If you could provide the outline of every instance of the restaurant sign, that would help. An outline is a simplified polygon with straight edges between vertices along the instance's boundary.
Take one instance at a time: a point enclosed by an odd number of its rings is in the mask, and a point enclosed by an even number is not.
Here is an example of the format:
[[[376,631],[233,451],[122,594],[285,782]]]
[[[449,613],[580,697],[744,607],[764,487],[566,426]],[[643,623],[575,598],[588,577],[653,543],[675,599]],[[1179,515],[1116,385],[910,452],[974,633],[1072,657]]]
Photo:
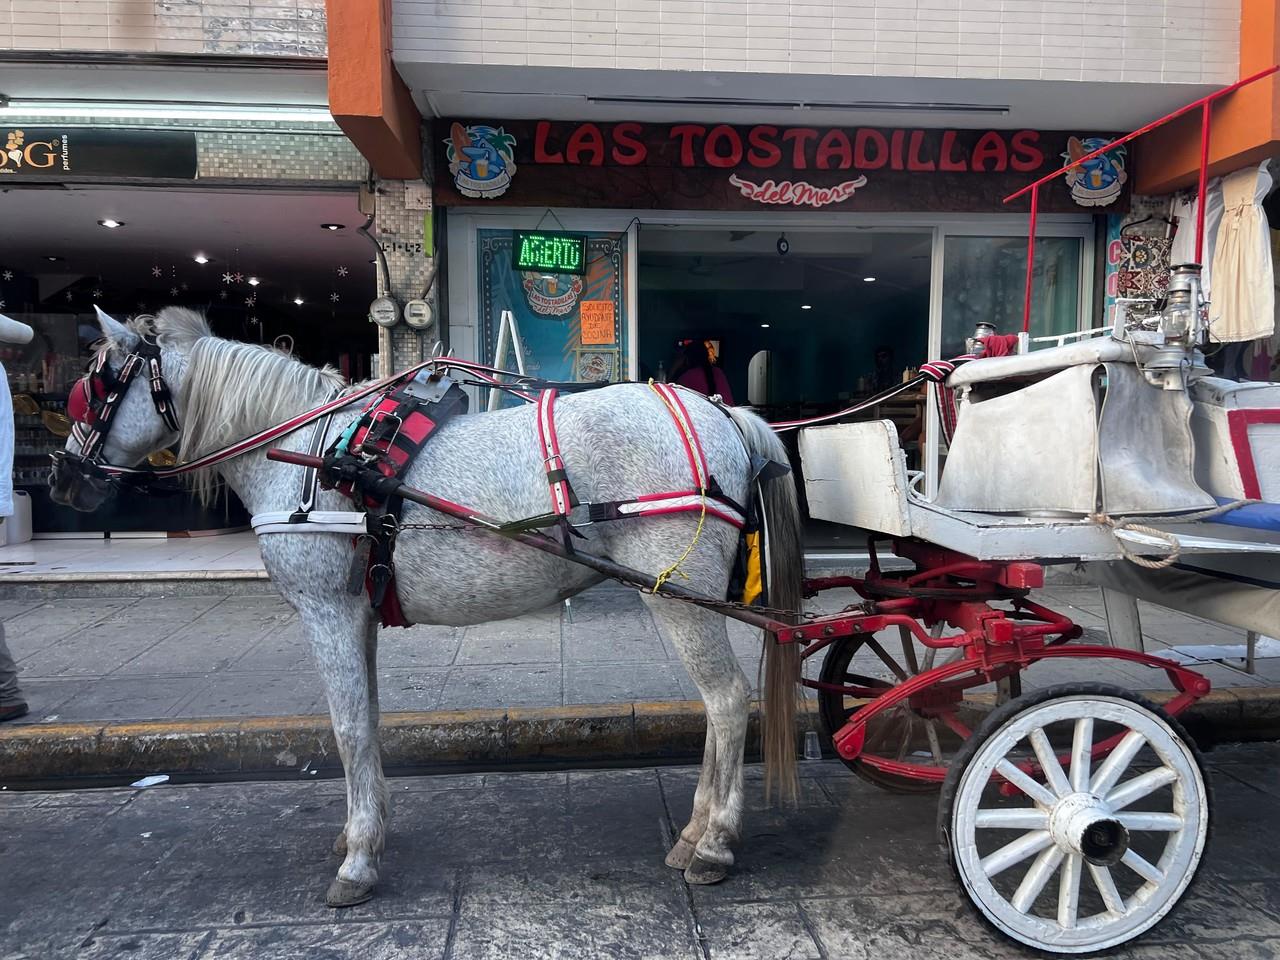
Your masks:
[[[196,137],[192,131],[81,127],[41,127],[14,125],[0,130],[4,138],[4,149],[0,153],[0,176],[18,179],[134,178],[195,179],[197,175]]]
[[[1002,197],[1107,142],[1105,135],[1089,132],[795,126],[680,123],[448,120],[439,129],[449,136],[434,136],[437,168],[450,173],[437,179],[437,202],[448,205],[487,204],[665,209],[757,209],[964,212],[1025,211],[1025,201],[1005,207]],[[1041,191],[1041,211],[1068,212],[1105,208],[1108,213],[1127,210],[1129,174],[1123,146],[1057,180]]]

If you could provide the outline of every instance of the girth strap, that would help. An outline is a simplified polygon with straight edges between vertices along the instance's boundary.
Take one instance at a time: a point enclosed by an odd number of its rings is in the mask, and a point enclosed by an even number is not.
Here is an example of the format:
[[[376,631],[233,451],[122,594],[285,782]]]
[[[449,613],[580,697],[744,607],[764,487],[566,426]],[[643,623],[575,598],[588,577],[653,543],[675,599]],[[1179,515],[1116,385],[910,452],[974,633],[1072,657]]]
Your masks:
[[[544,468],[551,495],[552,513],[566,518],[572,509],[579,504],[569,481],[560,452],[555,422],[554,407],[558,391],[554,389],[548,389],[539,394],[536,402],[537,432]]]

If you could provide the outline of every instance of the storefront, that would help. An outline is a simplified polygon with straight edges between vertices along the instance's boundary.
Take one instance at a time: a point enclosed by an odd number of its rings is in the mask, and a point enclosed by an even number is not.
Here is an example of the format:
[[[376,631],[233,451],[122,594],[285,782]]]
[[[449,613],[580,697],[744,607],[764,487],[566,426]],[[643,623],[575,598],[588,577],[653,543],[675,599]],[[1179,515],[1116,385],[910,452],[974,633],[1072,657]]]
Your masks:
[[[48,500],[49,453],[63,446],[68,429],[65,400],[100,337],[94,305],[122,320],[175,304],[203,312],[218,335],[277,346],[311,363],[330,363],[352,378],[368,377],[377,342],[366,311],[374,289],[371,241],[358,233],[366,220],[359,202],[363,163],[337,129],[326,132],[313,123],[290,132],[289,125],[219,122],[105,127],[87,121],[60,123],[35,118],[0,129],[9,138],[0,165],[0,213],[9,227],[0,234],[0,311],[35,328],[32,344],[0,346],[14,399],[16,434],[15,485],[29,495],[36,536],[159,535],[244,528],[248,518],[234,495],[207,508],[185,494],[161,498],[121,492],[94,514],[80,514]],[[153,462],[171,462],[171,451],[159,454]]]
[[[432,125],[434,202],[447,210],[450,342],[456,353],[511,367],[518,357],[528,371],[553,379],[660,378],[670,373],[681,342],[707,341],[738,403],[750,403],[770,420],[822,414],[874,392],[930,358],[957,354],[978,320],[1010,332],[1021,328],[1026,258],[1026,207],[1001,203],[1005,195],[1104,142],[1101,132],[779,127],[759,125],[448,120]],[[1089,328],[1095,316],[1096,214],[1122,212],[1129,202],[1126,157],[1120,152],[1056,184],[1041,197],[1034,292],[1033,337]],[[922,395],[870,413],[897,421],[912,463],[933,476],[939,449],[933,407]],[[522,268],[513,246],[529,241],[583,240],[582,273]]]

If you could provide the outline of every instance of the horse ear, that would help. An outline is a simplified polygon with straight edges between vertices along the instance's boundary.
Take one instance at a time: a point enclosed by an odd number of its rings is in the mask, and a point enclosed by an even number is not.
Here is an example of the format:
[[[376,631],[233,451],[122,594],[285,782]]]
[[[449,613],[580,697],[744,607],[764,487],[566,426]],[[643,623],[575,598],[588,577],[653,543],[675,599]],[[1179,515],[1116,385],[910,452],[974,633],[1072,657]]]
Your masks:
[[[95,304],[94,308],[103,336],[110,340],[120,342],[127,341],[132,334],[126,326],[113,318]]]

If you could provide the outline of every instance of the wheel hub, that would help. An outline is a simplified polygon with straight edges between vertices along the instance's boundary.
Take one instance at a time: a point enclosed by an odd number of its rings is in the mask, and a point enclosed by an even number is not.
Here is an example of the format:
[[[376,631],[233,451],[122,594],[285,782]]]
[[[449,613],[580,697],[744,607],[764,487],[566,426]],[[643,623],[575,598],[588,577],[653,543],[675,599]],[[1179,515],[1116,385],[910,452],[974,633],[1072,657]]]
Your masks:
[[[1129,848],[1129,833],[1125,826],[1118,820],[1103,799],[1088,793],[1079,792],[1067,795],[1057,802],[1049,813],[1049,831],[1058,847],[1083,856],[1088,862],[1098,866],[1112,866],[1120,862]]]

